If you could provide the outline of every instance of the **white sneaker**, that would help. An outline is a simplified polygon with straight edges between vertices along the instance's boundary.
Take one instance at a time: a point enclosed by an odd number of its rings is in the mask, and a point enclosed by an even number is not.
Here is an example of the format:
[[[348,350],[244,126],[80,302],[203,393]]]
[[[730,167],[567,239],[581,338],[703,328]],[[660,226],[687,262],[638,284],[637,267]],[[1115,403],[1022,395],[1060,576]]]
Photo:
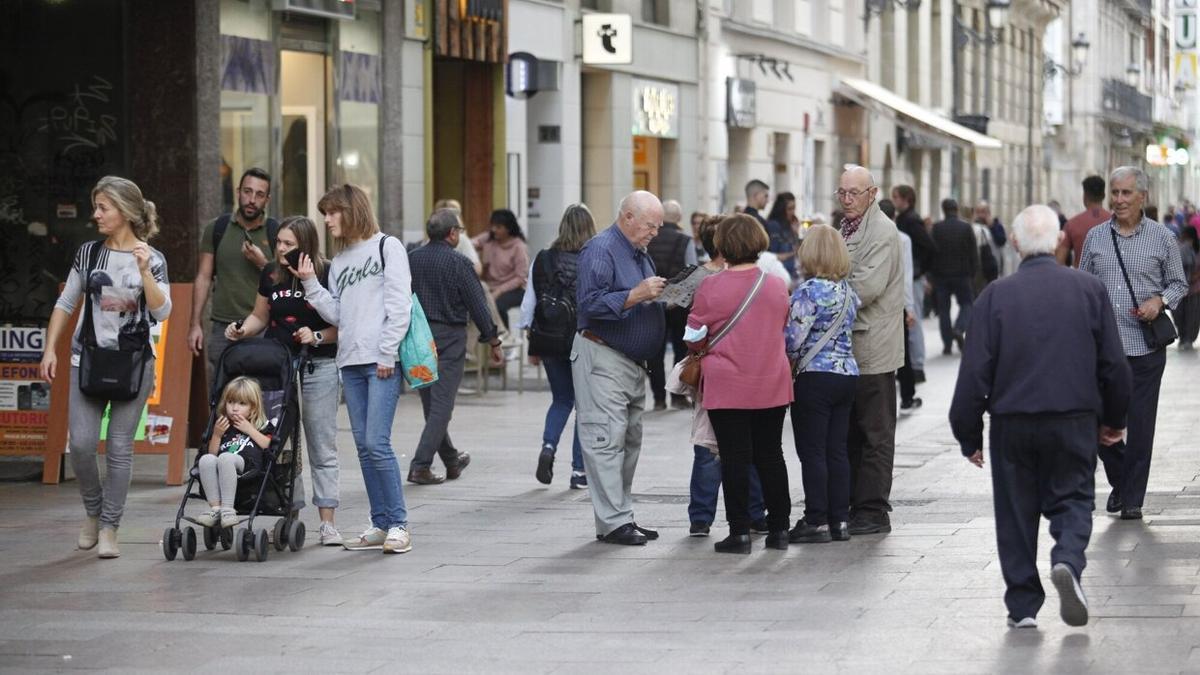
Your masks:
[[[220,523],[222,528],[235,528],[239,523],[239,519],[235,509],[223,508],[220,511]]]
[[[1033,617],[1026,617],[1019,620],[1019,621],[1010,616],[1007,619],[1007,626],[1010,628],[1022,629],[1033,628],[1037,628],[1037,620]]]
[[[388,532],[382,548],[384,553],[405,553],[411,550],[412,546],[411,542],[411,538],[407,530],[401,527],[392,527]]]
[[[1071,626],[1082,626],[1087,624],[1089,618],[1087,601],[1079,582],[1071,568],[1064,563],[1058,563],[1052,567],[1051,579],[1060,597],[1060,614],[1064,622]]]
[[[195,520],[196,523],[204,527],[211,527],[215,525],[220,521],[221,511],[220,507],[212,507],[210,511],[197,516]]]
[[[343,539],[342,544],[346,550],[363,550],[382,549],[388,533],[377,527],[371,526],[364,531],[359,537]]]
[[[343,537],[332,523],[321,521],[319,528],[319,542],[321,546],[338,546],[343,545]]]

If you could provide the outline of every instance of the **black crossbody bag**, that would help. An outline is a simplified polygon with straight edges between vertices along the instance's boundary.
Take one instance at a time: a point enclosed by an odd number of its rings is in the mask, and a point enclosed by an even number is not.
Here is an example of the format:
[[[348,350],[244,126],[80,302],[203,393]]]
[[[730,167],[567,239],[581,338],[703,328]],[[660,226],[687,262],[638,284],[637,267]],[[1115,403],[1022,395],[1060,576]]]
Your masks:
[[[1175,342],[1177,335],[1173,322],[1166,313],[1160,311],[1153,321],[1138,321],[1148,347],[1153,351],[1163,349]],[[1137,300],[1120,251],[1115,230],[1110,225],[1109,229],[1113,244],[1121,271],[1135,309],[1140,306]]]
[[[92,273],[98,263],[103,243],[95,242],[89,252],[87,267],[84,278],[84,300],[85,304],[80,335],[81,348],[78,378],[79,390],[88,396],[113,401],[125,401],[137,399],[143,382],[145,362],[151,357],[148,328],[142,333],[136,349],[107,349],[99,346],[96,339],[92,313],[92,302],[88,287]],[[139,317],[145,306],[145,295],[143,290],[139,302]]]

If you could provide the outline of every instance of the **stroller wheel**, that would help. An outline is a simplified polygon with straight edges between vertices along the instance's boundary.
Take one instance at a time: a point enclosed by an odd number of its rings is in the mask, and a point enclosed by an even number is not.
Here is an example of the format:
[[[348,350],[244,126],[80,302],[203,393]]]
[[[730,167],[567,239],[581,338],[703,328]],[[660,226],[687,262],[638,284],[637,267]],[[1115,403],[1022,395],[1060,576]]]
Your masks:
[[[233,531],[229,528],[220,528],[214,525],[214,528],[217,532],[218,538],[223,550],[228,550],[232,547],[233,539]]]
[[[243,527],[238,527],[233,535],[233,543],[238,561],[243,562],[248,559],[253,537],[252,533]]]
[[[206,550],[212,551],[216,545],[218,536],[214,527],[206,527],[202,529],[203,542]]]
[[[166,528],[163,534],[162,543],[162,548],[164,556],[167,561],[173,561],[177,555],[178,545],[175,536],[176,530],[173,528]]]
[[[274,546],[277,551],[283,551],[288,545],[287,533],[289,528],[287,519],[281,518],[274,524],[273,535],[273,540]]]
[[[188,561],[194,560],[197,548],[197,537],[194,527],[188,526],[183,530],[182,537],[182,547],[183,558]]]
[[[304,523],[298,520],[292,520],[288,531],[287,542],[288,546],[292,552],[298,551],[303,547],[304,543],[306,529]]]
[[[255,557],[257,562],[263,562],[267,559],[269,551],[269,534],[266,528],[262,528],[258,532],[255,544]]]

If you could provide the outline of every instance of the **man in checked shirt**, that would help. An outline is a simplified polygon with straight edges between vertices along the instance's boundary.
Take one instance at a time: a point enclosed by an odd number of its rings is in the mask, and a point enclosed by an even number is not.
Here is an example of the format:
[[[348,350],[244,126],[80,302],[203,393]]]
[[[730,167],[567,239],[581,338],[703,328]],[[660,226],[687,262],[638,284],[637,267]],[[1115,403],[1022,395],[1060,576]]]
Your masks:
[[[1166,227],[1144,216],[1143,210],[1149,186],[1148,176],[1137,167],[1123,166],[1113,170],[1108,183],[1112,218],[1089,231],[1084,242],[1079,269],[1097,276],[1105,285],[1113,308],[1120,336],[1133,376],[1133,387],[1128,413],[1127,440],[1107,447],[1101,445],[1100,454],[1112,491],[1107,502],[1107,511],[1129,520],[1141,519],[1150,468],[1160,387],[1166,361],[1165,348],[1151,349],[1138,322],[1152,320],[1167,307],[1175,308],[1188,291],[1176,239]],[[1134,305],[1113,245],[1118,246],[1138,305]]]

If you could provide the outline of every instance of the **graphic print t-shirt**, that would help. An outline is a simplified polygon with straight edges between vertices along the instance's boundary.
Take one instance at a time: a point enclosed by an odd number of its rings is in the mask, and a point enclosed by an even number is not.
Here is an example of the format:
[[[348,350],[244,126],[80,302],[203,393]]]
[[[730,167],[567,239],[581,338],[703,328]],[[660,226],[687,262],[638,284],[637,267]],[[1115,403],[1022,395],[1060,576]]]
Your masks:
[[[63,291],[56,304],[56,308],[72,314],[83,294],[92,304],[92,322],[98,346],[105,349],[135,349],[149,340],[149,327],[153,324],[165,320],[169,315],[171,307],[166,261],[162,253],[151,247],[150,269],[155,282],[168,301],[160,308],[150,312],[142,298],[144,292],[141,275],[134,255],[130,252],[113,250],[105,247],[103,241],[85,243],[77,251]],[[77,366],[82,347],[80,339],[83,321],[82,316],[76,326],[72,344],[72,365]],[[97,262],[89,275],[87,268],[93,246],[102,247]]]
[[[276,265],[272,264],[265,268],[260,278],[258,294],[266,298],[269,304],[269,314],[267,335],[296,352],[302,346],[293,339],[294,332],[301,327],[307,327],[315,331],[327,330],[330,326],[307,301],[303,285],[300,281],[276,284],[270,276]],[[333,358],[337,353],[337,342],[329,342],[309,349],[312,357]],[[329,268],[327,264],[319,278],[320,285],[328,289],[328,276]]]
[[[238,454],[250,454],[261,453],[262,449],[246,434],[232,426],[223,434],[217,454],[231,453]],[[272,424],[268,424],[259,430],[268,437],[272,436],[274,430]]]

